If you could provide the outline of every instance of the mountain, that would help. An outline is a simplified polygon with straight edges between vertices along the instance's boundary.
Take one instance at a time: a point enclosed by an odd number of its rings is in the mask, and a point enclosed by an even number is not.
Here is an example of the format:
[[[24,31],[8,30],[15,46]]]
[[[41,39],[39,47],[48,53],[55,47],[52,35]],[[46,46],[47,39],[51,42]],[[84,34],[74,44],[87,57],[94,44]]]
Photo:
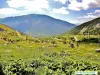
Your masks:
[[[95,35],[100,34],[100,17],[95,19],[82,24],[70,30],[66,33],[63,34],[89,34],[87,33]]]
[[[17,38],[19,38],[19,37],[16,32],[16,31],[9,27],[3,24],[0,24],[0,43],[3,43],[14,40]]]
[[[13,29],[8,26],[4,25],[5,24],[0,24],[0,44],[5,43],[12,43],[17,42],[21,40],[26,40],[26,36],[28,38],[31,38],[31,36],[29,36],[20,32]]]
[[[53,18],[49,16],[45,15],[33,14],[29,14],[31,15],[26,15],[13,17],[9,17],[1,19],[0,18],[0,23],[6,24],[7,25],[11,27],[12,27],[12,28],[24,33],[34,36],[42,36],[55,35],[63,33],[69,30],[74,27],[75,27],[75,25],[68,22]]]

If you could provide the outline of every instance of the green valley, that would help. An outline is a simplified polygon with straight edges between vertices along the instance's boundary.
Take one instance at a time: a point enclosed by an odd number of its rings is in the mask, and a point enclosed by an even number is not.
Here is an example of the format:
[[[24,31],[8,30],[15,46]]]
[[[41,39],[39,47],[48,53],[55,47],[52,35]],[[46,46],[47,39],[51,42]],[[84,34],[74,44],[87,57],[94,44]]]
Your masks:
[[[98,35],[90,35],[89,39],[88,36],[89,35],[84,35],[80,34],[74,35],[64,34],[56,36],[44,38],[40,38],[32,37],[30,36],[14,30],[13,29],[8,27],[5,25],[1,24],[0,27],[0,64],[1,62],[0,71],[0,75],[74,75],[75,71],[96,71],[100,72],[100,52],[98,52],[95,50],[100,48],[100,44],[98,43],[98,39],[99,39]]]

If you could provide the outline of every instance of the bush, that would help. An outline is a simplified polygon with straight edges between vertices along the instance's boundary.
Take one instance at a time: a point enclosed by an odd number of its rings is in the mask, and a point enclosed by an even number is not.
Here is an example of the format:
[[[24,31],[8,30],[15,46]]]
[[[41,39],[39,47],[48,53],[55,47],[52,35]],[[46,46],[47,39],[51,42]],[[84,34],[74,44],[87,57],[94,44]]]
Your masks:
[[[92,62],[81,61],[77,61],[70,58],[70,57],[66,52],[62,51],[63,52],[57,53],[55,52],[51,54],[46,54],[38,58],[38,60],[32,59],[34,60],[30,63],[26,64],[25,61],[21,61],[21,60],[17,62],[13,62],[10,64],[5,65],[3,70],[2,67],[0,64],[0,75],[4,75],[5,72],[5,75],[71,75],[76,71],[89,71],[87,70],[92,71],[99,71],[100,69],[100,64],[90,63]]]

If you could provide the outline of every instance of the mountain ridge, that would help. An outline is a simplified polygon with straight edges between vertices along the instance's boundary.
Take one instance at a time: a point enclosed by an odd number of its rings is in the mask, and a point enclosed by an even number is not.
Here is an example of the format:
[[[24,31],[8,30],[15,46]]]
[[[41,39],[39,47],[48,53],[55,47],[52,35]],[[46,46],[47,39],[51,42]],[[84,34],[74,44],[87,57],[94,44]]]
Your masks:
[[[7,44],[14,43],[18,42],[22,40],[26,40],[28,37],[28,39],[32,39],[33,37],[29,35],[23,33],[13,29],[13,28],[10,27],[4,24],[0,24],[0,44],[5,44],[9,43]]]
[[[38,36],[47,35],[48,37],[48,35],[52,36],[50,35],[55,35],[63,33],[69,30],[74,27],[75,27],[75,25],[68,22],[57,19],[54,18],[47,15],[33,14],[29,14],[31,15],[26,15],[14,17],[10,17],[2,19],[0,19],[0,23],[6,24],[7,25],[13,28],[14,29],[27,34],[34,36]],[[40,35],[37,35],[38,34]]]
[[[100,34],[100,17],[96,18],[90,21],[84,23],[80,25],[75,27],[76,28],[73,28],[66,33],[63,34],[75,34],[73,35],[82,34],[88,34],[88,33],[92,35],[95,35]]]

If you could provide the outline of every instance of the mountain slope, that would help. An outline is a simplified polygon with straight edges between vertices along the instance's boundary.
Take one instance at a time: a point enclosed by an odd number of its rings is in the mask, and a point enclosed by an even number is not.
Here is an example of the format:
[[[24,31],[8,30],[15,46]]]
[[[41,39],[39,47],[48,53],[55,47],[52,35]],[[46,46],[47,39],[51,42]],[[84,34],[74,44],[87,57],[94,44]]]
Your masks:
[[[97,18],[88,22],[82,24],[70,30],[66,33],[64,34],[87,34],[87,33],[95,35],[93,34],[100,34],[100,17],[98,18]]]
[[[0,23],[2,23],[7,25],[21,32],[32,35],[33,36],[41,36],[48,35],[46,36],[50,35],[54,35],[63,33],[69,30],[74,27],[75,27],[75,25],[67,22],[65,21],[60,20],[52,18],[52,17],[44,15],[32,14],[28,15],[26,15],[14,17],[10,17],[2,19],[0,19]]]
[[[17,42],[21,40],[25,40],[27,36],[28,38],[29,36],[25,34],[24,34],[13,29],[3,24],[0,24],[0,44],[5,43],[12,43]]]

